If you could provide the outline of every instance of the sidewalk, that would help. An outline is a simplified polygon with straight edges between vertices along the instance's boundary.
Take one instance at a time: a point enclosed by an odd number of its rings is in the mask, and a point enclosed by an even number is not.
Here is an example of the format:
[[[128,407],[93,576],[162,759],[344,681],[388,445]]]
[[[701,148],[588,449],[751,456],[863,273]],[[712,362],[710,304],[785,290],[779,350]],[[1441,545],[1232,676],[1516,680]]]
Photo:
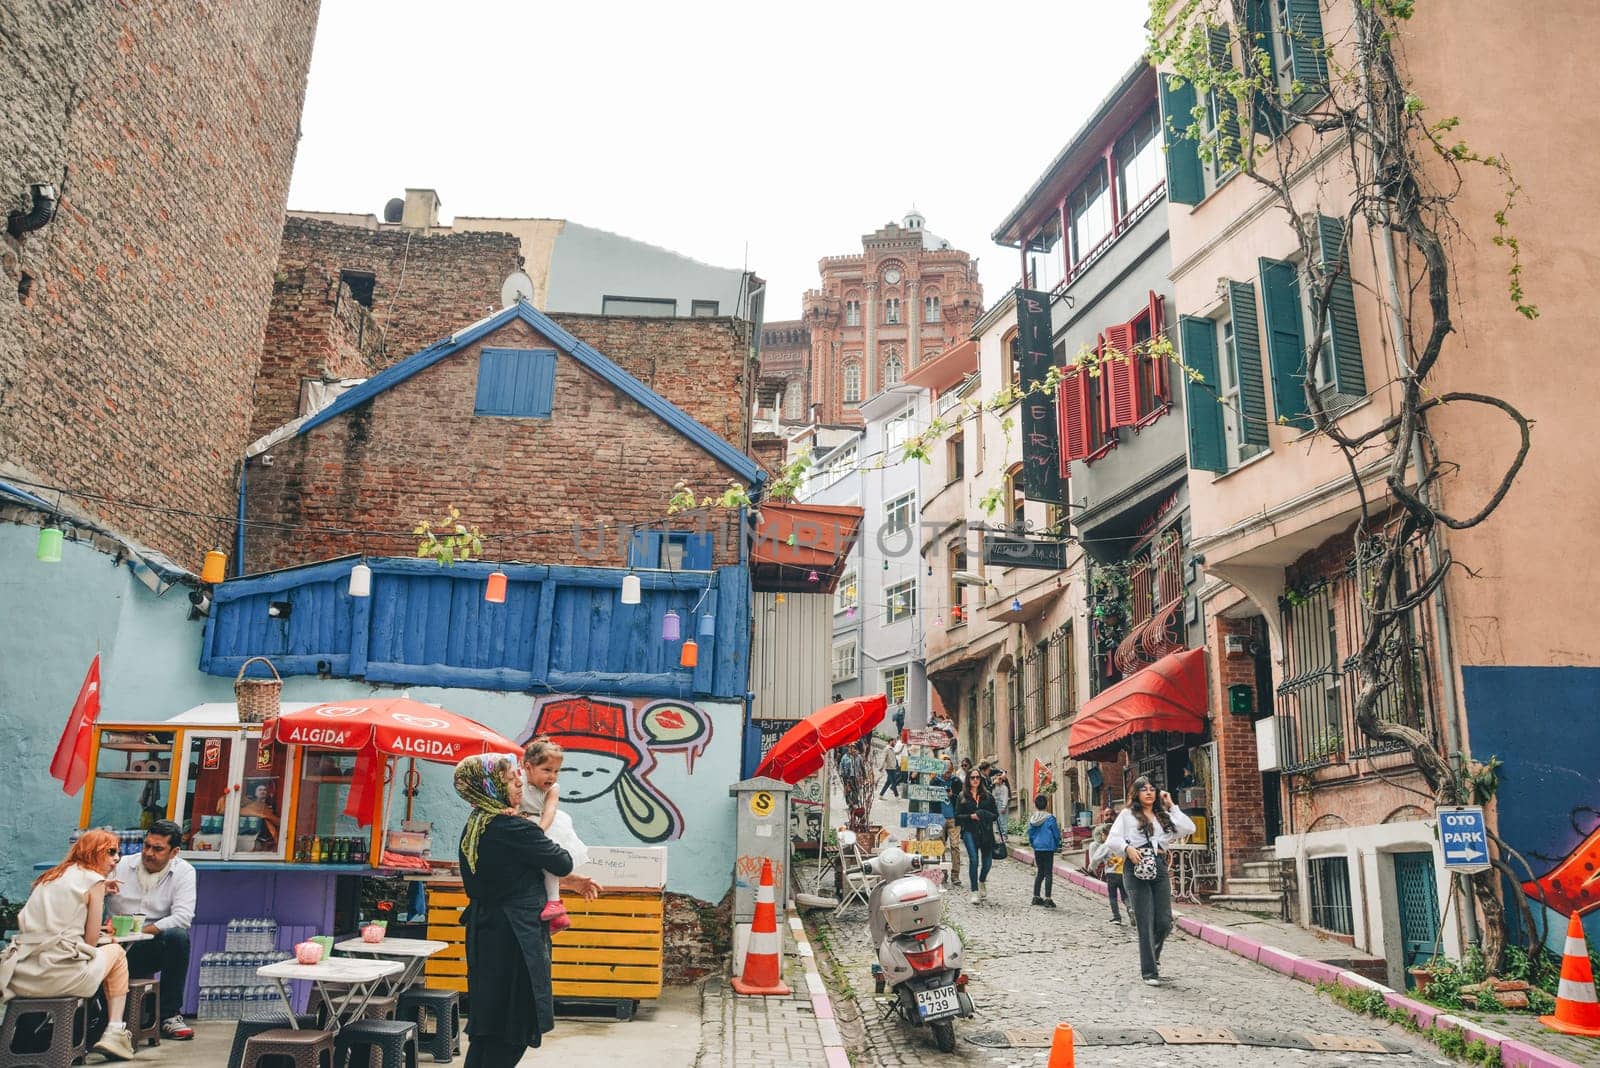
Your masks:
[[[1452,1014],[1343,968],[1353,952],[1350,946],[1283,921],[1252,914],[1183,902],[1174,904],[1175,926],[1186,934],[1292,978],[1313,984],[1325,982],[1382,991],[1389,1006],[1406,1010],[1420,1025],[1459,1029],[1469,1040],[1478,1039],[1500,1050],[1503,1064],[1510,1068],[1573,1068],[1600,1063],[1600,1040],[1564,1035],[1544,1028],[1532,1014],[1482,1014],[1466,1010]],[[1065,864],[1057,863],[1053,870],[1081,891],[1106,896],[1105,883]],[[1031,865],[1034,859],[1030,850],[1015,848],[1012,857]]]

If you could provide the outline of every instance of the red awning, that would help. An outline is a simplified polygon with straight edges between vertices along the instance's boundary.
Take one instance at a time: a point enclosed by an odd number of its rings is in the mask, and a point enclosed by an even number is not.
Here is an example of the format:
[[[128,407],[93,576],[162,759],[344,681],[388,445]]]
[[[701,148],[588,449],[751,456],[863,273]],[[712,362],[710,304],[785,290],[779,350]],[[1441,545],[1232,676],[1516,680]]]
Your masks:
[[[1197,734],[1204,731],[1208,705],[1204,650],[1190,649],[1173,653],[1111,687],[1084,706],[1070,727],[1068,755],[1078,759],[1137,732],[1169,731]]]

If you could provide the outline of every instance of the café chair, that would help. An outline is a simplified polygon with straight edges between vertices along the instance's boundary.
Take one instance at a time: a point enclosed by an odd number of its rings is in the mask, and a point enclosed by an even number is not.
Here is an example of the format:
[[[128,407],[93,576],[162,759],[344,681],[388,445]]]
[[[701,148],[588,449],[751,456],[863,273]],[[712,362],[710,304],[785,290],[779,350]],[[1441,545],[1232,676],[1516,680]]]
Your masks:
[[[87,1006],[84,1000],[76,997],[54,998],[15,998],[6,1004],[3,1023],[0,1027],[0,1066],[7,1068],[71,1068],[74,1060],[86,1054],[88,1022]],[[48,1028],[48,1038],[42,1034]]]
[[[275,1057],[291,1059],[296,1068],[335,1068],[334,1036],[330,1032],[314,1029],[275,1028],[252,1035],[245,1042],[243,1068],[259,1068],[263,1059]]]

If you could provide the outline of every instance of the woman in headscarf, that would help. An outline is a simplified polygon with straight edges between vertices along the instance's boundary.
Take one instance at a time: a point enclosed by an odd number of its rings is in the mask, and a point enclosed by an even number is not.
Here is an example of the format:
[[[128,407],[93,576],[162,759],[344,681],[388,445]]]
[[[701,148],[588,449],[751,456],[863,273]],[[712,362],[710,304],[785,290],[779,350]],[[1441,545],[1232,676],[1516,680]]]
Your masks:
[[[463,913],[469,1001],[467,1068],[510,1068],[554,1026],[549,925],[540,919],[546,901],[545,872],[567,877],[574,866],[570,855],[547,837],[537,824],[517,816],[523,787],[519,755],[489,754],[465,758],[455,768],[454,783],[457,793],[472,807],[460,841],[460,871],[469,903]]]

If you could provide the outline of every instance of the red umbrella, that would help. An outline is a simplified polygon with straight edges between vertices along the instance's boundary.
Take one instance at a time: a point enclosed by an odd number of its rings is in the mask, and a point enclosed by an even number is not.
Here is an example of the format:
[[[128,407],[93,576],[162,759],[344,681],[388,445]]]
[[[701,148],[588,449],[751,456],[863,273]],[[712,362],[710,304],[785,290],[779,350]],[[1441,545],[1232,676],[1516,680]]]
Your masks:
[[[453,765],[469,755],[488,753],[520,754],[521,746],[467,717],[408,698],[382,698],[320,704],[281,714],[267,725],[265,737],[286,744],[358,751],[358,757],[345,812],[365,825],[370,823],[382,764],[379,755],[416,758]]]
[[[878,694],[869,697],[853,698],[826,706],[797,723],[779,739],[756,770],[754,775],[770,777],[789,784],[794,784],[820,769],[828,751],[854,742],[867,735],[884,717],[887,706],[887,695]]]

